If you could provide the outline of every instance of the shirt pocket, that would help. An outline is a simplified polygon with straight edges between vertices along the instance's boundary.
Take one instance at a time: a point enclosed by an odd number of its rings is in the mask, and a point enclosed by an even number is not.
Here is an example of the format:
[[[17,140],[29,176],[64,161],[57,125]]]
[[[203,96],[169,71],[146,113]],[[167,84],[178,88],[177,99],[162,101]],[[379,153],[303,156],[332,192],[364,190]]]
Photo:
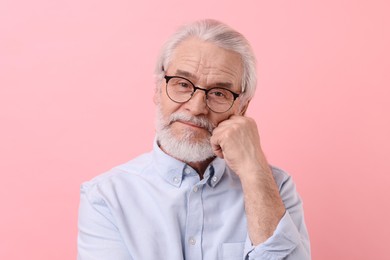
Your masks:
[[[220,249],[220,255],[219,259],[224,260],[241,260],[243,259],[244,249],[245,243],[243,242],[241,243],[223,243]]]

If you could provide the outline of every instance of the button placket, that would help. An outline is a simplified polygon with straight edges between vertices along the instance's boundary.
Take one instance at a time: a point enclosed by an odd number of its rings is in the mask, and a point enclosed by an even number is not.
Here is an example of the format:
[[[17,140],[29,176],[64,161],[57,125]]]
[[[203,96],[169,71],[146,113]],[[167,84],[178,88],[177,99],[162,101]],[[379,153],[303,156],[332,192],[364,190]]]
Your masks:
[[[195,245],[196,243],[196,239],[194,237],[190,237],[188,242],[189,242],[190,245]]]
[[[185,255],[186,259],[201,259],[202,250],[201,248],[202,232],[204,223],[203,216],[203,207],[202,194],[200,186],[194,183],[192,187],[189,187],[191,192],[189,192],[188,197],[188,211],[187,218],[186,235],[187,245],[185,248]]]

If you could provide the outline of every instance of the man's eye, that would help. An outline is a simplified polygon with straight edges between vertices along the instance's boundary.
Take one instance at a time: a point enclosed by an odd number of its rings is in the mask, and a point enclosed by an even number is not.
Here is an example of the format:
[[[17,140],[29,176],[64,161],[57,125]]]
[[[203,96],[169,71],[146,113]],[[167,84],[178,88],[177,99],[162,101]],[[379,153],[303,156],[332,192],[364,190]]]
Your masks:
[[[211,94],[215,96],[216,97],[222,98],[226,97],[226,94],[224,92],[220,91],[214,91],[209,94]]]
[[[178,85],[183,88],[187,88],[190,87],[188,83],[184,82],[179,82]]]

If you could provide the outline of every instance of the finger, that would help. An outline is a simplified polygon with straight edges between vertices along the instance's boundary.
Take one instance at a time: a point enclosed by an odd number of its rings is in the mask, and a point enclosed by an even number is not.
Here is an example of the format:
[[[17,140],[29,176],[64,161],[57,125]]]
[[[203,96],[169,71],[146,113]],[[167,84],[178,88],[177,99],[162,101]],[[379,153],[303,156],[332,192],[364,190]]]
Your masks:
[[[212,148],[215,155],[221,158],[223,158],[223,153],[222,148],[219,143],[219,135],[214,133],[216,129],[214,129],[213,133],[210,139],[210,143]]]
[[[224,158],[223,152],[221,147],[218,145],[212,145],[212,148],[215,155],[220,158]]]

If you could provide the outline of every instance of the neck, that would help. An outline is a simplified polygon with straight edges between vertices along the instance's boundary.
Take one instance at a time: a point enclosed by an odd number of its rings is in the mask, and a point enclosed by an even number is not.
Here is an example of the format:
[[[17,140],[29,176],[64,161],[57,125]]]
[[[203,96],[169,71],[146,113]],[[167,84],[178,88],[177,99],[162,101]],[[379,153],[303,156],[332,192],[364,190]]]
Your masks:
[[[210,158],[205,160],[206,161],[196,162],[185,162],[190,166],[195,170],[196,170],[200,177],[200,179],[203,179],[205,170],[206,170],[209,165],[214,159],[214,157]]]

